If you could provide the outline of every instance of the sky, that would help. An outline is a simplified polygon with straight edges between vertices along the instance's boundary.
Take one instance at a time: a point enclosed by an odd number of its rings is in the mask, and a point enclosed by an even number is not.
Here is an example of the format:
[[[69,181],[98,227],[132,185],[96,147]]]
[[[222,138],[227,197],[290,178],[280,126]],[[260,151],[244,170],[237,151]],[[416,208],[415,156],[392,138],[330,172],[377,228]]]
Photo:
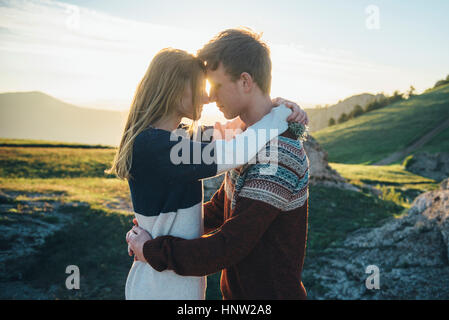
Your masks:
[[[270,47],[273,66],[272,79],[272,97],[280,96],[295,101],[305,107],[335,103],[352,95],[366,92],[391,94],[395,90],[405,91],[412,85],[421,92],[449,74],[449,18],[449,0],[420,1],[414,0],[401,0],[366,1],[362,0],[272,1],[229,1],[77,0],[52,1],[48,0],[20,1],[0,0],[0,92],[41,91],[68,102],[81,106],[118,110],[128,109],[136,87],[156,52],[165,47],[179,48],[194,53],[218,32],[227,28],[246,26],[263,33],[262,38]],[[208,105],[203,114],[214,117],[218,112],[214,105]]]

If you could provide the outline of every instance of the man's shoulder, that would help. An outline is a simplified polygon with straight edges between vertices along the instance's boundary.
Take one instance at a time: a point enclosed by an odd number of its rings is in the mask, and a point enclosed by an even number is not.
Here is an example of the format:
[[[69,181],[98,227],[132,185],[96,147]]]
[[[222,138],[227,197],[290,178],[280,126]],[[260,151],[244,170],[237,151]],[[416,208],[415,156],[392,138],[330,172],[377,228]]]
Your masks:
[[[257,158],[256,163],[248,164],[244,170],[244,181],[239,192],[239,197],[248,198],[265,202],[275,207],[284,211],[288,211],[301,206],[307,198],[308,192],[308,160],[301,141],[290,137],[286,135],[282,135],[271,141]]]
[[[282,177],[284,172],[289,171],[301,178],[308,171],[309,163],[302,141],[294,138],[286,130],[283,134],[269,142],[258,154],[255,160],[246,165],[245,168],[250,174],[259,171],[265,172],[264,176],[277,176]],[[277,167],[284,168],[280,170],[268,169],[269,167],[273,168]]]

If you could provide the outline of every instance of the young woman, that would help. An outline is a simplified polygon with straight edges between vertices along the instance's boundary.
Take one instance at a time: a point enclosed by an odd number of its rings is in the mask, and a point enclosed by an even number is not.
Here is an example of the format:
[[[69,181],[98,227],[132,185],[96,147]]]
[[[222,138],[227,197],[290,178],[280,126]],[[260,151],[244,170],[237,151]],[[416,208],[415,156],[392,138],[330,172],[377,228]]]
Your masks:
[[[236,161],[229,163],[220,160],[237,153],[236,146],[242,145],[252,129],[277,129],[280,134],[288,129],[287,118],[293,112],[285,106],[276,107],[261,120],[230,140],[218,140],[208,143],[193,140],[173,133],[178,127],[183,116],[195,121],[199,119],[203,104],[208,103],[208,97],[205,88],[205,68],[203,63],[192,55],[178,49],[163,49],[153,58],[147,71],[137,88],[131,107],[120,145],[111,169],[119,177],[128,180],[135,215],[139,226],[149,232],[154,238],[163,235],[170,235],[187,239],[199,238],[203,233],[202,179],[215,176],[243,164]],[[144,261],[134,261],[128,276],[125,295],[127,299],[204,299],[205,295],[206,277],[186,277],[180,276],[171,271],[158,272]],[[261,150],[265,143],[269,142],[269,135],[258,140],[258,146]],[[254,157],[259,150],[247,150],[246,161]],[[182,153],[183,161],[179,161],[180,155],[178,151]]]

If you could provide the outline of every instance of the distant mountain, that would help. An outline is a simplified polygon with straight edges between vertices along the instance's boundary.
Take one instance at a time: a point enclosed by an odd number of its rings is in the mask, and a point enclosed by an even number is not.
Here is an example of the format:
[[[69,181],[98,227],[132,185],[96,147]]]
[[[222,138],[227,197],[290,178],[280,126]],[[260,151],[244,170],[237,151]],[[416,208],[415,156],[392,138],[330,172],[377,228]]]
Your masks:
[[[337,121],[340,116],[344,113],[349,114],[357,104],[363,108],[371,102],[377,100],[385,96],[383,94],[379,94],[375,95],[367,93],[362,93],[364,94],[355,95],[345,99],[337,104],[333,105],[323,108],[309,108],[305,109],[309,117],[309,128],[311,132],[317,131],[322,129],[328,127],[329,119],[332,118]]]
[[[73,142],[93,144],[118,145],[120,140],[125,122],[126,112],[91,109],[79,107],[64,102],[41,92],[17,92],[0,94],[0,137],[7,138],[27,139],[50,140],[64,142]]]
[[[17,92],[0,94],[0,138],[47,140],[63,142],[111,145],[115,146],[119,144],[122,132],[126,119],[126,112],[112,111],[101,109],[91,109],[77,106],[62,101],[41,92]],[[381,98],[382,94],[374,95],[365,93],[350,97],[330,107],[317,109],[313,108],[306,109],[309,116],[311,131],[317,131],[328,126],[328,122],[331,117],[337,120],[340,115],[344,112],[348,114],[358,104],[364,107],[373,100]],[[202,124],[213,124],[217,119],[204,115],[201,121]]]

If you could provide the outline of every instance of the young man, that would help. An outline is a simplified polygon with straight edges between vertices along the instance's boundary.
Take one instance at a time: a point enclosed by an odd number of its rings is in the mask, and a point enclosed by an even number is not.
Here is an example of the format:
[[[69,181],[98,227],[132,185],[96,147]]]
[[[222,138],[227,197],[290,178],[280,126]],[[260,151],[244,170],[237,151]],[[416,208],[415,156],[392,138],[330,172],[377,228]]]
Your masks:
[[[187,240],[171,236],[163,236],[152,240],[148,233],[139,227],[134,227],[127,240],[138,260],[145,260],[157,271],[172,270],[178,274],[188,276],[204,276],[222,270],[221,289],[224,299],[306,299],[306,291],[301,281],[301,276],[306,244],[308,207],[308,160],[301,142],[291,132],[286,131],[277,140],[276,151],[269,144],[266,151],[277,152],[277,170],[269,174],[260,174],[268,165],[258,162],[244,166],[238,170],[232,170],[226,173],[224,182],[210,201],[204,204],[205,232],[217,231],[198,239]],[[243,29],[230,29],[222,32],[197,53],[206,62],[208,79],[211,84],[210,97],[229,120],[238,116],[249,127],[269,112],[273,106],[270,96],[271,78],[271,63],[268,47],[253,32]]]

